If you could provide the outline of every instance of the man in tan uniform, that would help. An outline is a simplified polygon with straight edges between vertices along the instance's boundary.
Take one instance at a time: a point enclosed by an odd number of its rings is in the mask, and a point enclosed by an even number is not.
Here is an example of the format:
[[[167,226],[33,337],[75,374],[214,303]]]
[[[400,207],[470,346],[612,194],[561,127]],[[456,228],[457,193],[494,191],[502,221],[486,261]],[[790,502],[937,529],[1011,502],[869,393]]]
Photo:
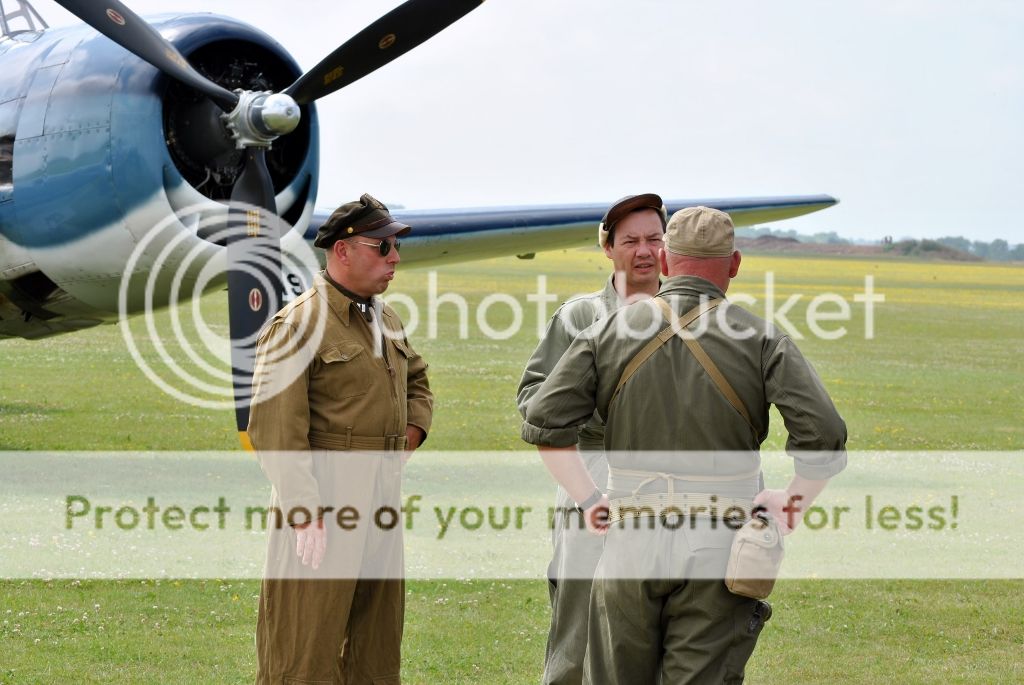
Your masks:
[[[410,347],[397,314],[374,297],[387,289],[399,260],[399,237],[412,229],[392,219],[385,206],[367,194],[339,207],[319,230],[314,245],[327,251],[325,271],[315,277],[313,287],[277,313],[259,338],[248,434],[272,487],[266,574],[261,590],[256,638],[258,661],[257,683],[344,683],[348,685],[394,685],[399,683],[404,591],[399,495],[402,458],[422,443],[430,427],[432,404],[424,360]]]
[[[722,582],[735,529],[710,515],[710,503],[750,513],[753,505],[763,505],[788,533],[830,478],[846,466],[846,429],[819,378],[791,340],[769,323],[724,301],[724,294],[741,266],[729,216],[712,208],[698,207],[678,211],[669,222],[660,266],[667,279],[656,298],[621,308],[577,337],[528,405],[522,438],[541,448],[545,464],[574,500],[584,506],[588,527],[607,533],[591,596],[590,623],[584,682],[593,684],[654,683],[670,684],[739,683],[769,610],[766,603],[731,594]],[[795,475],[785,490],[759,490],[759,447],[768,434],[769,407],[776,405],[788,430],[787,450],[794,460]],[[578,429],[596,412],[604,420],[609,472],[606,494],[599,490],[574,447]],[[704,363],[666,322],[688,318],[702,349],[728,384],[733,400]],[[662,502],[690,515],[686,522],[657,517],[669,508],[642,510],[636,502]],[[629,508],[641,516],[608,524],[599,516],[610,509],[612,516]],[[627,376],[626,371],[645,349],[652,352]]]
[[[601,290],[567,300],[553,315],[542,338],[524,370],[517,397],[520,412],[525,417],[530,399],[534,396],[579,332],[626,304],[655,295],[659,286],[660,266],[659,259],[667,217],[661,196],[651,193],[623,197],[608,208],[599,227],[598,243],[612,263],[614,271]],[[586,650],[589,604],[593,573],[601,554],[604,540],[589,533],[581,524],[581,519],[565,489],[559,485],[556,496],[552,534],[553,556],[548,568],[551,617],[542,683],[546,685],[580,685],[583,677],[583,663]],[[604,452],[604,425],[596,414],[579,430],[577,446],[593,479],[603,483],[607,478],[608,467]]]

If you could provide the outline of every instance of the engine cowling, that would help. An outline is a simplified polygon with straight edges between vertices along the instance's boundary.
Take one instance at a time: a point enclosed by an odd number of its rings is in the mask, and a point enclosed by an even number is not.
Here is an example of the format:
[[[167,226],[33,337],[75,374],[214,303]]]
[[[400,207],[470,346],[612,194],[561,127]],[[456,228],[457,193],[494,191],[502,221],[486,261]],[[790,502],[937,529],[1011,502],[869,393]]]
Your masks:
[[[0,297],[0,334],[38,337],[117,319],[122,278],[131,260],[136,277],[158,268],[172,274],[182,264],[184,287],[195,282],[201,269],[209,265],[222,272],[226,252],[214,234],[226,215],[226,203],[242,160],[212,103],[91,30],[82,27],[43,32],[0,53],[0,72],[25,74],[15,97],[0,103],[0,140],[14,101],[17,107],[11,188],[0,200]],[[281,90],[302,72],[289,54],[271,37],[237,20],[209,14],[151,18],[153,24],[202,74],[229,89]],[[275,141],[267,156],[279,213],[293,228],[282,238],[285,244],[300,242],[312,215],[318,178],[318,136],[315,106],[302,107],[302,119],[297,130]],[[168,288],[158,287],[147,304],[139,277],[127,288],[127,311],[165,305]],[[9,316],[14,307],[21,310],[20,324]],[[8,72],[8,64],[18,63],[19,72]],[[205,281],[208,289],[223,281]]]

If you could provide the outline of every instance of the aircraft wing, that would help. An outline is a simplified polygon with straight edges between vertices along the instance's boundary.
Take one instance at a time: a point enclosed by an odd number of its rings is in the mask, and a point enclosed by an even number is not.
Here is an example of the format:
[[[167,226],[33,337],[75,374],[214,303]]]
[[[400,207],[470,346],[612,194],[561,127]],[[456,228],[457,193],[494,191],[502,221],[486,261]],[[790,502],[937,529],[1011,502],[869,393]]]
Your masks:
[[[409,266],[428,266],[513,255],[529,258],[538,252],[597,244],[597,226],[607,208],[605,203],[586,204],[423,210],[395,209],[392,213],[397,219],[413,227],[413,232],[402,240],[402,261]],[[717,208],[730,214],[736,226],[747,226],[789,219],[833,206],[838,200],[828,195],[670,200],[665,204],[670,214],[685,207],[701,205]],[[316,211],[305,235],[311,241],[320,226],[329,217],[330,211]]]

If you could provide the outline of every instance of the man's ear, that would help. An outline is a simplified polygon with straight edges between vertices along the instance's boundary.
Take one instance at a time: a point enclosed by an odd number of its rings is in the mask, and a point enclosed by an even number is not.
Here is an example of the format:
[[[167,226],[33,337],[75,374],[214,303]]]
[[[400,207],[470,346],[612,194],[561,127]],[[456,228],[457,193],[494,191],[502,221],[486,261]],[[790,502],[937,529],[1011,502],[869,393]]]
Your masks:
[[[344,240],[337,240],[332,246],[331,250],[336,258],[342,263],[348,264],[347,250],[348,246]]]
[[[730,266],[729,277],[734,279],[737,275],[740,267],[741,261],[741,254],[739,250],[734,250],[731,261]]]
[[[663,247],[659,252],[660,269],[663,276],[668,276],[667,252]]]

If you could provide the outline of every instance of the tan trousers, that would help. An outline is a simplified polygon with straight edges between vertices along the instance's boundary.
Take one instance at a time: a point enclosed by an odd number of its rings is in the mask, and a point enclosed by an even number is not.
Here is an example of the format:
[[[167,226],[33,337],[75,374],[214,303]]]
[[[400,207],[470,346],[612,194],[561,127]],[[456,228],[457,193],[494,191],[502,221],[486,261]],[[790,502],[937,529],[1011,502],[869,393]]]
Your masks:
[[[267,564],[261,589],[256,634],[257,666],[256,685],[400,685],[400,648],[403,630],[405,590],[403,571],[402,525],[398,519],[401,462],[398,453],[367,455],[336,453],[315,455],[314,467],[319,489],[327,542],[326,555],[318,570],[301,565],[295,553],[295,531],[287,524],[278,526],[270,515]],[[335,514],[347,506],[359,514],[358,524],[350,529],[343,527]],[[374,515],[382,506],[393,512],[380,519],[386,527],[376,526]]]
[[[297,685],[309,683],[323,683],[353,685],[400,685],[400,650],[404,613],[404,580],[286,580],[265,579],[261,589],[256,637],[258,664],[257,685]]]

